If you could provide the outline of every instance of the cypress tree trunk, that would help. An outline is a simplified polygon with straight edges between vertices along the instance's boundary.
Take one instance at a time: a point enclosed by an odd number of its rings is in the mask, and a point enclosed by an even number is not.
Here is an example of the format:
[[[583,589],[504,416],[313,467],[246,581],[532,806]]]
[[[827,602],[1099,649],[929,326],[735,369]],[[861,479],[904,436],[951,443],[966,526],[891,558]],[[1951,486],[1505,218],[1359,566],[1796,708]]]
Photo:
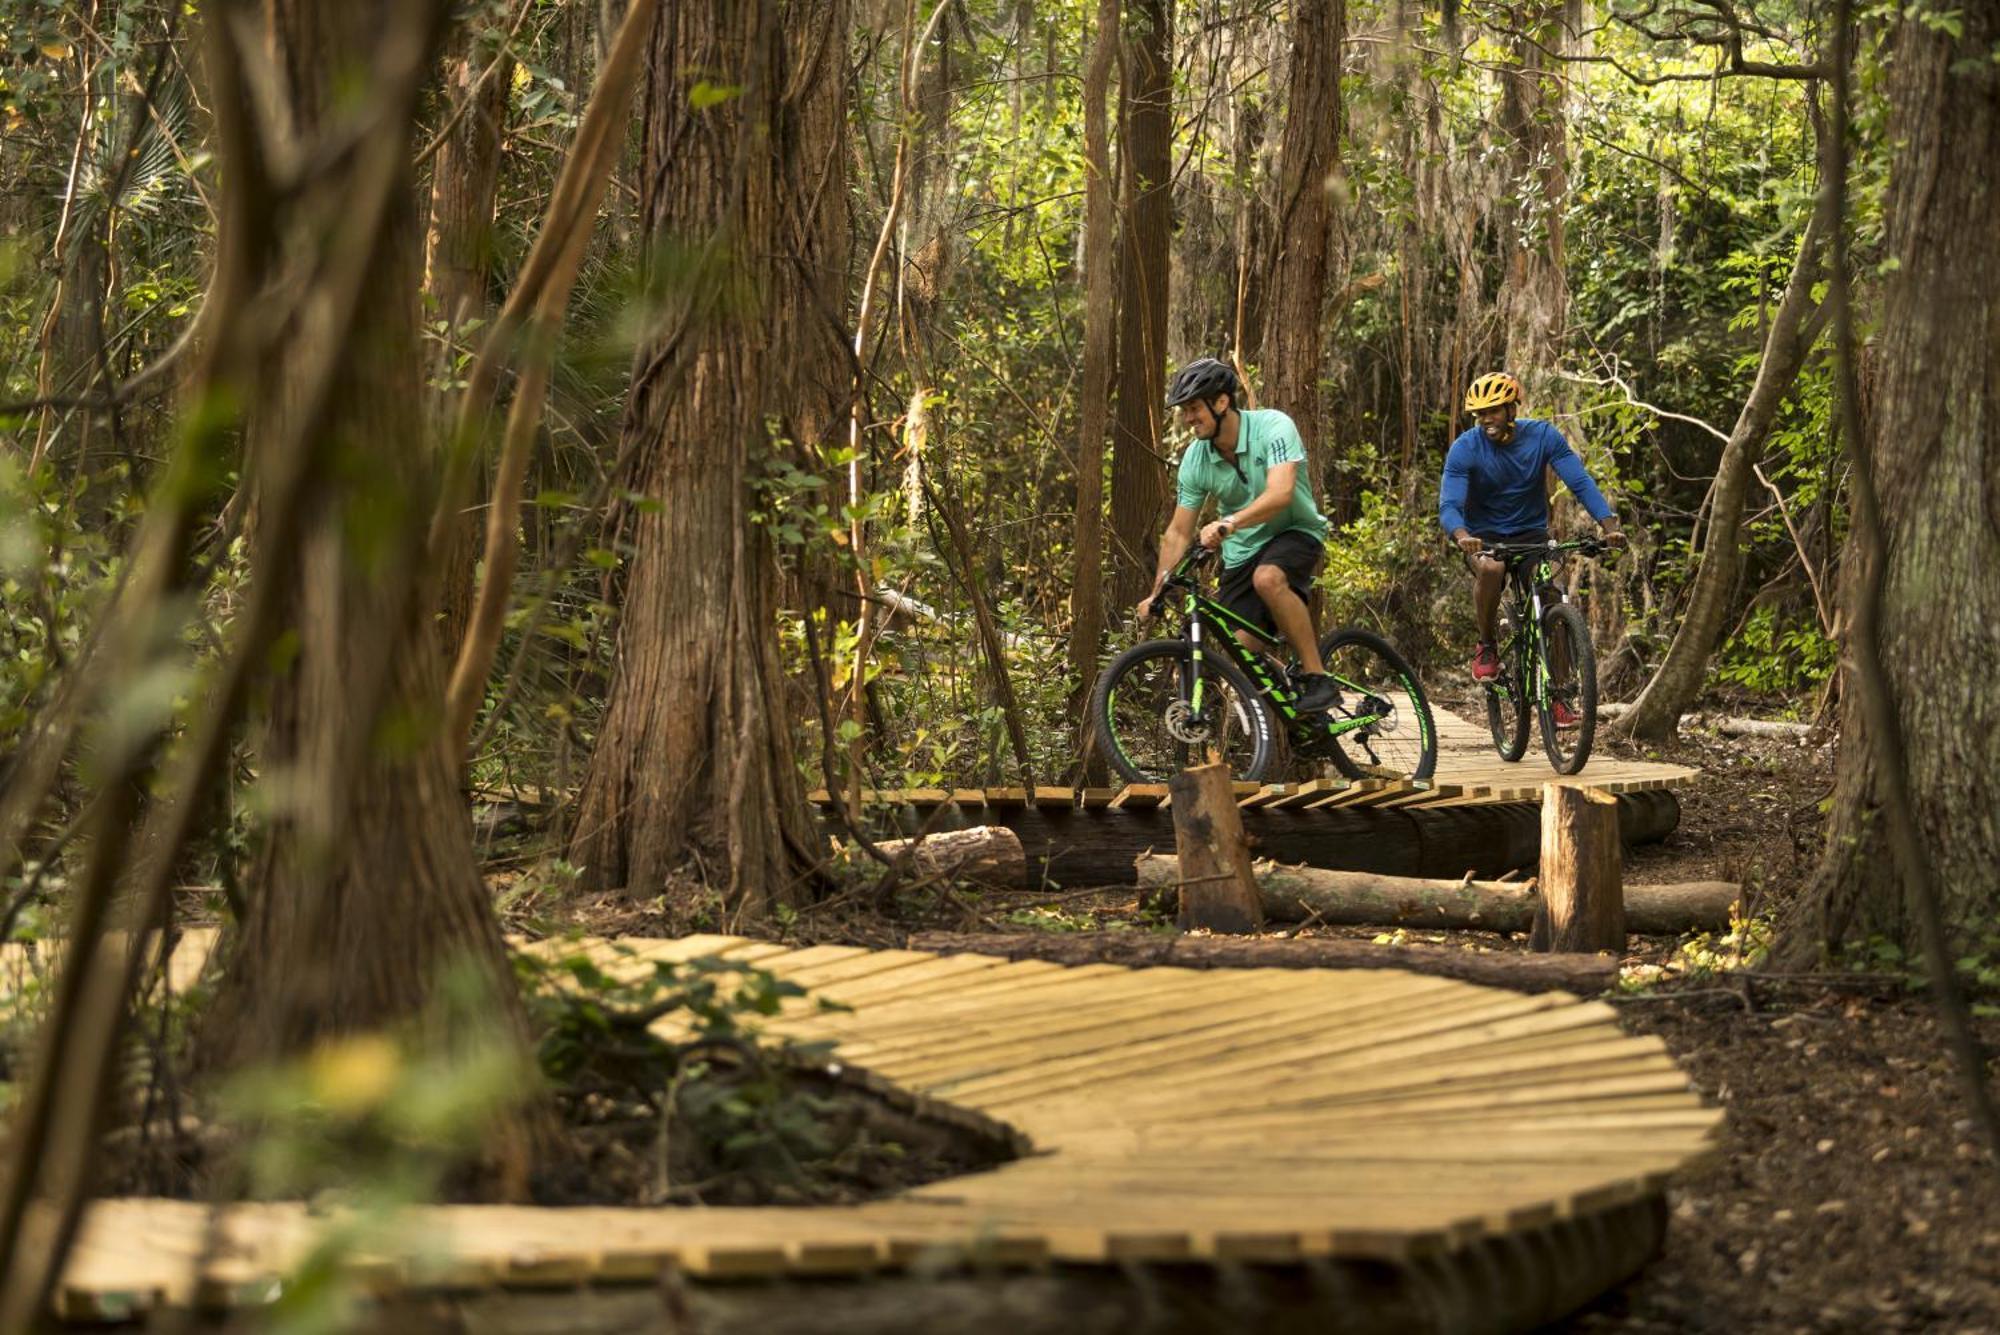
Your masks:
[[[465,326],[487,315],[493,255],[492,239],[500,144],[505,125],[512,61],[503,56],[483,84],[473,87],[495,56],[462,29],[446,62],[444,88],[452,108],[469,98],[459,119],[440,145],[433,162],[428,225],[425,233],[424,280],[427,319],[446,322],[452,342],[463,340]],[[476,507],[460,517],[441,577],[441,643],[447,655],[455,654],[463,638],[472,596],[473,578],[483,525]],[[486,468],[483,464],[474,470],[473,508],[486,499]],[[434,375],[449,384],[452,359],[448,349],[434,361]],[[441,401],[438,419],[440,434],[450,431],[450,414]]]
[[[1987,3],[1962,9],[1963,34],[1956,38],[1915,16],[1900,23],[1889,87],[1891,140],[1898,145],[1886,206],[1886,249],[1896,262],[1884,281],[1884,306],[1874,350],[1879,371],[1869,424],[1886,554],[1878,639],[1890,697],[1905,735],[1908,785],[1925,854],[1931,861],[1948,931],[1964,939],[2000,916],[2000,683],[1993,666],[2000,657],[2000,432],[2000,292],[1989,279],[2000,267],[2000,223],[1987,173],[1972,166],[2000,155],[2000,73],[1989,57],[2000,32],[2000,7]],[[1856,689],[1843,692],[1841,739],[1826,851],[1804,911],[1789,926],[1783,952],[1797,961],[1867,933],[1878,933],[1914,952],[1920,939],[1915,913],[1893,869],[1876,810],[1878,779]],[[1865,575],[1851,545],[1842,572],[1843,601],[1851,600]]]
[[[1069,651],[1074,700],[1079,706],[1093,688],[1105,623],[1103,578],[1103,458],[1113,333],[1111,248],[1113,221],[1108,134],[1109,83],[1117,49],[1118,0],[1097,0],[1095,33],[1083,90],[1085,126],[1085,211],[1083,243],[1085,330],[1078,424],[1077,474],[1074,537],[1076,576],[1072,598],[1072,625]]]
[[[1514,42],[1515,67],[1503,74],[1498,123],[1508,138],[1507,181],[1496,221],[1505,254],[1498,312],[1503,323],[1506,367],[1521,379],[1531,404],[1543,398],[1552,378],[1567,317],[1563,208],[1568,188],[1561,55],[1565,33],[1561,4],[1517,11],[1513,19],[1528,30]]]
[[[457,764],[441,738],[442,671],[415,560],[435,483],[435,454],[423,449],[417,332],[418,238],[409,188],[373,265],[356,334],[342,342],[341,386],[308,473],[308,501],[291,540],[281,540],[260,521],[278,494],[262,491],[252,535],[255,578],[284,586],[295,617],[291,660],[274,681],[259,766],[273,810],[245,921],[230,956],[208,1040],[211,1061],[230,1065],[286,1058],[331,1034],[396,1025],[424,1016],[448,970],[471,971],[492,997],[486,1013],[519,1033],[523,1021],[502,938],[474,858],[469,820],[457,787]],[[288,74],[294,122],[306,133],[333,122],[335,89],[346,71],[369,60],[376,35],[390,27],[389,0],[287,0],[272,7],[273,44]],[[274,371],[267,422],[247,434],[253,444],[282,435],[271,428],[291,412],[292,367],[312,359],[324,335],[310,300]],[[322,187],[283,215],[281,241],[302,252],[320,243],[342,204]],[[252,476],[269,489],[287,461],[253,458]],[[512,1156],[522,1145],[505,1127],[494,1148]]]
[[[1119,236],[1118,357],[1113,445],[1111,514],[1115,545],[1113,597],[1120,606],[1135,603],[1151,586],[1158,536],[1169,504],[1167,472],[1162,450],[1165,420],[1164,391],[1171,227],[1172,118],[1171,5],[1165,0],[1129,0],[1122,39],[1124,79],[1121,85],[1121,189],[1123,197]]]
[[[648,276],[663,312],[662,325],[638,350],[623,429],[626,446],[636,446],[635,489],[651,502],[638,517],[615,674],[578,806],[570,850],[587,886],[651,898],[689,869],[721,889],[728,914],[755,919],[777,902],[803,902],[812,848],[793,756],[776,643],[775,560],[763,527],[753,522],[755,469],[769,448],[765,415],[783,400],[771,388],[784,369],[773,360],[782,170],[768,132],[784,82],[777,7],[768,0],[706,0],[662,11],[649,56],[641,217],[652,255],[692,254],[692,267]],[[697,88],[734,90],[717,102],[696,94]]]
[[[1325,500],[1324,482],[1331,474],[1324,429],[1326,418],[1319,383],[1322,361],[1321,313],[1324,305],[1333,217],[1332,178],[1337,169],[1342,110],[1339,81],[1345,25],[1344,0],[1298,0],[1293,9],[1290,66],[1279,161],[1279,187],[1273,238],[1275,253],[1267,288],[1262,352],[1264,363],[1259,405],[1284,410],[1295,420],[1308,452],[1308,465],[1318,493]]]

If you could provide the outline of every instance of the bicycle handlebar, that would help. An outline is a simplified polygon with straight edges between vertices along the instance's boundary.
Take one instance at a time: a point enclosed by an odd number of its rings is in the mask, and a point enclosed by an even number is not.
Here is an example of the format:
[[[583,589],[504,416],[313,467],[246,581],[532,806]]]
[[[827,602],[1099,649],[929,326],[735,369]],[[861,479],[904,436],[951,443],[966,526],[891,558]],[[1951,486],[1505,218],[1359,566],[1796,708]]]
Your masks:
[[[1505,561],[1532,556],[1551,556],[1570,551],[1576,551],[1587,557],[1596,558],[1618,550],[1600,538],[1587,536],[1562,542],[1553,539],[1538,543],[1486,544],[1482,546],[1480,554]]]

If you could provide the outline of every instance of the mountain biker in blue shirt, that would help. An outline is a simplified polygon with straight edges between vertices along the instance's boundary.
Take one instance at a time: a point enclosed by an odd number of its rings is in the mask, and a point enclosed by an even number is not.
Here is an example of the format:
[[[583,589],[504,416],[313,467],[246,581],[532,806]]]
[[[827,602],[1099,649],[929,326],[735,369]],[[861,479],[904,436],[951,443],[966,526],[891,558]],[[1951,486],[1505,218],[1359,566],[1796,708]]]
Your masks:
[[[1563,435],[1549,421],[1517,417],[1522,395],[1518,380],[1502,371],[1479,376],[1469,388],[1464,406],[1476,416],[1476,425],[1459,436],[1449,448],[1440,489],[1439,524],[1461,550],[1475,580],[1474,597],[1479,640],[1471,668],[1476,681],[1497,679],[1501,665],[1495,643],[1498,607],[1504,590],[1504,564],[1478,554],[1484,544],[1546,542],[1550,521],[1544,471],[1552,468],[1599,526],[1608,545],[1623,548],[1627,541],[1615,513]],[[1567,724],[1567,707],[1558,703],[1558,722]]]
[[[1303,677],[1296,709],[1305,714],[1332,708],[1340,700],[1338,688],[1325,672],[1307,603],[1328,527],[1313,499],[1302,438],[1290,416],[1278,410],[1238,408],[1243,388],[1234,368],[1215,358],[1201,358],[1180,369],[1169,386],[1166,406],[1179,408],[1180,421],[1195,437],[1179,463],[1177,506],[1161,541],[1155,584],[1137,610],[1141,619],[1151,618],[1167,578],[1194,540],[1221,552],[1223,563],[1215,599],[1241,618],[1283,637],[1297,656]],[[1196,531],[1200,512],[1210,498],[1216,501],[1221,516]],[[1248,631],[1237,630],[1238,640],[1254,650],[1263,648]]]

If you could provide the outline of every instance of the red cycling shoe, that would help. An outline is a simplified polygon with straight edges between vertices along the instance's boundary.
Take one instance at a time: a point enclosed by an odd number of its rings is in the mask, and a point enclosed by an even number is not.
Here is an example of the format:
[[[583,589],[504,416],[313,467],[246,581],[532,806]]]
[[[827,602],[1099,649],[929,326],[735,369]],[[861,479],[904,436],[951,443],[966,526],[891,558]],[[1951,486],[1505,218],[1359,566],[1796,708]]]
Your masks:
[[[1471,673],[1476,681],[1487,682],[1496,680],[1500,674],[1500,661],[1495,646],[1490,642],[1480,642],[1471,664]]]

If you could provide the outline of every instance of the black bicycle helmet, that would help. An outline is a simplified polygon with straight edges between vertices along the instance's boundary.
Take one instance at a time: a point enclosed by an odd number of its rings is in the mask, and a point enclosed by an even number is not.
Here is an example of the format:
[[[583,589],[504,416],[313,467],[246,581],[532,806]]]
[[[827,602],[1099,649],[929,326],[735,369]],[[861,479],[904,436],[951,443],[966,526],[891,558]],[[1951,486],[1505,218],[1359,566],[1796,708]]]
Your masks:
[[[1234,369],[1227,363],[1214,358],[1201,358],[1189,363],[1177,372],[1168,386],[1166,405],[1173,408],[1197,399],[1206,401],[1225,393],[1231,396],[1233,405],[1241,396],[1241,383]]]

